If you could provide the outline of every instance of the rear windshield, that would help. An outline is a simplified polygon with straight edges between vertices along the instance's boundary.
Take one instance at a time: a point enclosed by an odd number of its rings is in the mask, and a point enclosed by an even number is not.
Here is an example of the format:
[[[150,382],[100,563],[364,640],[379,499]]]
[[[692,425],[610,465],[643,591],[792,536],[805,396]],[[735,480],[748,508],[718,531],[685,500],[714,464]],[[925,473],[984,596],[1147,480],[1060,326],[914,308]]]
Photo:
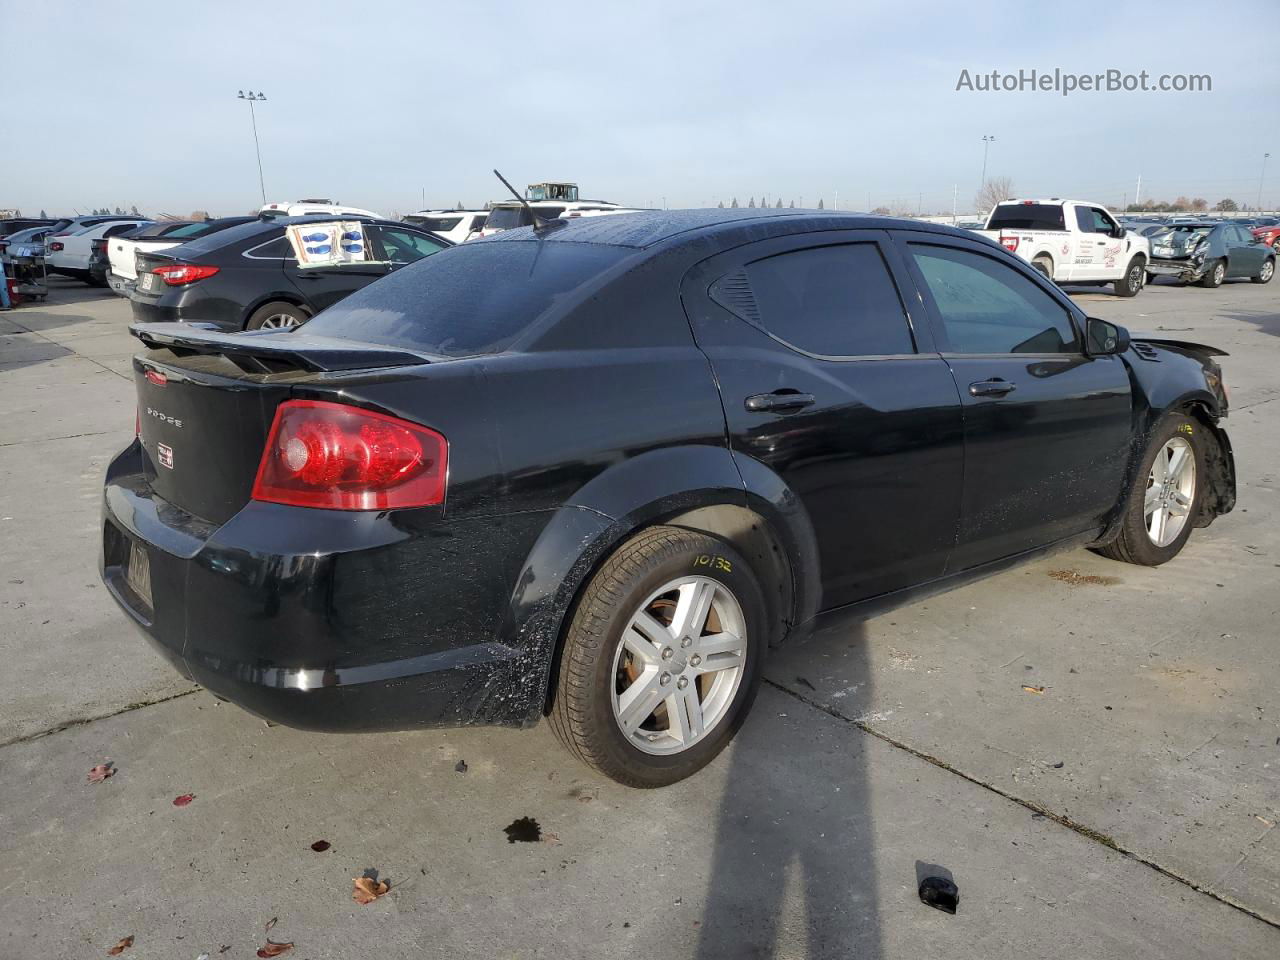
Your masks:
[[[413,222],[425,229],[431,231],[447,232],[460,224],[462,220],[461,216],[453,217],[428,217],[414,218]]]
[[[454,247],[404,268],[340,301],[304,324],[309,334],[401,347],[447,357],[461,357],[502,352],[562,298],[585,285],[627,255],[628,250],[611,246],[557,242],[480,242]]]
[[[1019,204],[997,205],[987,225],[987,229],[1054,230],[1065,230],[1064,208],[1060,205],[1036,204]]]

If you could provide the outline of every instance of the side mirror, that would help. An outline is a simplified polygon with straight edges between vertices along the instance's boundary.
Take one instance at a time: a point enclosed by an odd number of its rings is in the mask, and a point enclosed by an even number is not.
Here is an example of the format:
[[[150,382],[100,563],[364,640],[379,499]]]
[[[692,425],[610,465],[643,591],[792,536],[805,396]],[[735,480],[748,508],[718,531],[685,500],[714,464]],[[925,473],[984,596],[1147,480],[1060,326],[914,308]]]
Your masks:
[[[1090,356],[1100,356],[1117,355],[1128,349],[1131,339],[1129,332],[1125,327],[1096,318],[1090,317],[1086,319],[1086,354]]]

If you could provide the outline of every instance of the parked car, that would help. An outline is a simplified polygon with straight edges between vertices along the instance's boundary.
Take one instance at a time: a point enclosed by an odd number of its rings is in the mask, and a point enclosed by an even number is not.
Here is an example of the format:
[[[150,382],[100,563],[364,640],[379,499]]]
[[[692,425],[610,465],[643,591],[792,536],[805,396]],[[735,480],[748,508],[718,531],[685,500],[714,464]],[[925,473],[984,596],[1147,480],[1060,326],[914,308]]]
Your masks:
[[[984,231],[978,231],[1028,262],[1047,277],[1059,283],[1113,283],[1116,295],[1130,298],[1140,292],[1145,278],[1144,268],[1149,257],[1149,245],[1143,236],[1120,225],[1104,206],[1097,204],[1051,198],[1001,201],[992,208]]]
[[[184,676],[270,720],[307,729],[360,731],[481,723],[527,726],[545,717],[573,754],[626,785],[660,787],[692,774],[723,749],[747,714],[770,646],[980,577],[1049,550],[1083,542],[1116,559],[1156,566],[1178,555],[1192,531],[1233,508],[1236,487],[1219,350],[1183,341],[1138,337],[1086,313],[1029,265],[992,243],[946,226],[844,213],[738,209],[638,213],[623,220],[593,218],[461,244],[357,292],[294,330],[231,334],[173,324],[135,325],[139,436],[108,466],[100,573],[118,604]]]
[[[94,286],[107,286],[110,272],[110,264],[108,246],[112,238],[101,237],[92,241],[87,267],[87,281]]]
[[[15,218],[0,219],[0,238],[7,237],[15,233],[35,228],[47,227],[55,224],[57,220],[46,218],[33,218],[19,217]]]
[[[152,221],[136,218],[122,219],[101,219],[96,224],[80,225],[77,230],[75,223],[65,231],[52,233],[46,236],[46,265],[49,272],[89,281],[89,262],[93,241],[129,231]]]
[[[1206,287],[1217,287],[1229,278],[1248,278],[1257,283],[1268,283],[1274,274],[1277,252],[1245,228],[1232,223],[1201,222],[1172,224],[1150,237],[1152,256],[1147,268],[1149,281],[1159,276],[1168,276],[1188,283],[1197,282]]]
[[[128,297],[136,281],[136,254],[141,251],[152,252],[173,248],[198,237],[237,225],[255,221],[255,217],[230,217],[204,221],[175,221],[167,223],[157,223],[113,238],[108,247],[111,268],[107,278],[109,287],[120,296]]]
[[[480,235],[488,215],[488,210],[424,210],[404,217],[404,221],[427,230],[456,244]]]
[[[342,206],[331,200],[322,199],[280,202],[265,204],[257,211],[260,218],[282,218],[315,215],[370,217],[377,218],[381,215],[361,208]]]
[[[1267,225],[1261,225],[1253,228],[1252,232],[1253,236],[1261,241],[1261,242],[1274,248],[1280,254],[1280,222]]]
[[[0,238],[0,261],[7,257],[10,251],[20,248],[38,248],[39,255],[43,256],[44,250],[43,238],[52,230],[52,225],[46,225],[23,229]]]
[[[576,219],[637,212],[639,208],[631,208],[605,201],[579,200],[570,201],[556,200],[531,200],[524,204],[514,201],[492,204],[481,232],[481,236],[490,236],[501,231],[532,225],[534,214],[542,221],[560,219]]]
[[[224,229],[164,251],[139,251],[136,255],[138,279],[129,296],[134,318],[143,321],[200,321],[228,330],[255,329],[295,325],[368,284],[408,264],[451,246],[448,241],[402,222],[363,219],[373,260],[320,268],[300,268],[285,233],[286,225],[322,221],[333,218],[264,218]]]

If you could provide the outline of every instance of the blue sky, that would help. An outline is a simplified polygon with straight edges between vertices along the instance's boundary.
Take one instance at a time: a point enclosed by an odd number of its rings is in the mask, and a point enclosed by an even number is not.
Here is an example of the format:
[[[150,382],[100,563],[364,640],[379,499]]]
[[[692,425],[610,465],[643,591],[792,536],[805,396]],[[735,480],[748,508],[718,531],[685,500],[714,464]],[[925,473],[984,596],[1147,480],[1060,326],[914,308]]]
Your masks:
[[[1280,204],[1280,37],[1275,0],[1143,4],[1095,3],[772,2],[527,3],[321,2],[85,2],[0,0],[0,36],[8,128],[0,145],[0,205],[53,213],[135,203],[142,211],[244,213],[261,202],[248,110],[237,89],[265,90],[258,118],[268,200],[324,196],[387,213],[437,206],[502,198],[493,166],[518,185],[543,179],[574,179],[588,196],[641,205],[695,206],[759,196],[845,207],[950,210],[954,186],[964,212],[980,185],[984,134],[995,135],[987,174],[1011,177],[1020,195],[1075,196],[1117,205],[1143,175],[1143,196],[1257,199],[1263,152],[1272,152],[1263,203]],[[1211,74],[1211,93],[974,93],[955,90],[960,71],[1072,70]]]

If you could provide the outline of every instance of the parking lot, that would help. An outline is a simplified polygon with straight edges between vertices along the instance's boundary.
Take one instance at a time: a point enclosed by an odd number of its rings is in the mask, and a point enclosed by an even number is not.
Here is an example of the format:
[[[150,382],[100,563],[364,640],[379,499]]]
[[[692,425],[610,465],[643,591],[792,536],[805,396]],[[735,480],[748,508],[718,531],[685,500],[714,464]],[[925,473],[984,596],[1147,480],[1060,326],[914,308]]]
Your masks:
[[[0,722],[0,958],[97,956],[132,935],[128,957],[250,957],[269,940],[294,943],[293,957],[604,957],[1275,957],[1280,954],[1280,618],[1280,316],[1275,287],[1233,281],[1216,290],[1160,282],[1129,301],[1084,288],[1072,295],[1094,315],[1140,330],[1222,347],[1240,502],[1163,568],[1122,565],[1084,551],[1067,552],[776,653],[753,714],[730,750],[697,777],[661,791],[630,791],[574,765],[543,725],[529,732],[475,729],[341,737],[274,727],[183,682],[143,641],[98,583],[99,499],[105,462],[129,440],[135,412],[128,302],[71,281],[55,280],[49,301],[0,315],[0,696],[8,706]],[[956,916],[924,908],[916,895],[917,863],[944,866],[960,887]],[[391,892],[365,907],[351,901],[351,879],[374,869]],[[514,842],[506,828],[524,817],[537,821],[538,842]],[[109,759],[118,772],[102,784],[85,782],[90,768]]]

